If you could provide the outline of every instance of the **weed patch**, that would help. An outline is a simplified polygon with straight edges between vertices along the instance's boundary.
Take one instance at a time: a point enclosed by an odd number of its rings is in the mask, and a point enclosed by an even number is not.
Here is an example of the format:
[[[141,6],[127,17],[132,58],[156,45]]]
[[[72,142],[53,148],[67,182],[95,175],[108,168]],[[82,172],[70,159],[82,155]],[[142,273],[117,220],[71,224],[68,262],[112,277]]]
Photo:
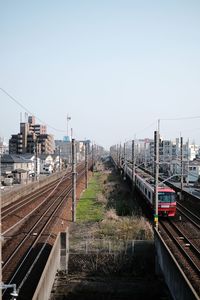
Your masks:
[[[104,208],[101,203],[97,201],[97,196],[101,190],[102,186],[101,177],[99,173],[95,173],[88,185],[88,189],[84,192],[77,206],[76,216],[77,218],[77,222],[84,222],[82,221],[89,222],[97,222],[103,219],[104,209]]]

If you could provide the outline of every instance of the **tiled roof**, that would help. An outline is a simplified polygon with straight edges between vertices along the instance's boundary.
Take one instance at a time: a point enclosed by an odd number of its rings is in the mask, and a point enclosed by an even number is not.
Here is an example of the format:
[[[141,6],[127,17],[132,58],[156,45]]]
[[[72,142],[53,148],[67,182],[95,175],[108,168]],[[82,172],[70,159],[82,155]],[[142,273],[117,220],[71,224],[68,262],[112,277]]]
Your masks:
[[[27,159],[26,159],[23,157],[19,155],[13,154],[5,154],[1,156],[1,163],[28,163],[32,162],[31,160]]]

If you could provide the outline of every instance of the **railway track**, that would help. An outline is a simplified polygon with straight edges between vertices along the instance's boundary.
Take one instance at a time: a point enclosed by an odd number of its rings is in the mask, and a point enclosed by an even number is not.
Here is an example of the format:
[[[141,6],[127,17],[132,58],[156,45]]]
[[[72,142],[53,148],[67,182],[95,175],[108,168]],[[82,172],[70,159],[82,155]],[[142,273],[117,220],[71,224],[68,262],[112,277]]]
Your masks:
[[[3,248],[3,281],[6,283],[16,283],[18,292],[25,295],[32,289],[33,293],[36,286],[32,283],[27,285],[31,278],[34,278],[35,274],[39,277],[42,270],[41,265],[44,267],[51,249],[51,240],[55,239],[55,236],[52,232],[52,228],[55,223],[55,221],[58,217],[61,210],[62,210],[67,198],[70,194],[72,189],[71,182],[67,177],[63,181],[62,179],[59,185],[57,182],[57,187],[43,203],[29,215],[21,226],[20,231],[14,232],[14,235],[11,235],[9,239],[5,244]],[[84,166],[80,166],[77,168],[78,174],[77,181],[84,175]],[[10,299],[8,292],[4,290],[3,299]],[[28,292],[26,286],[29,286]]]
[[[65,180],[66,178],[70,178],[70,173],[66,172],[66,173],[61,179],[57,179],[53,182],[41,188],[26,196],[21,198],[16,201],[11,203],[3,208],[2,209],[2,227],[3,235],[7,233],[5,232],[10,230],[8,229],[15,226],[17,222],[18,224],[23,221],[23,214],[22,212],[25,207],[26,209],[26,213],[27,215],[32,212],[33,208],[38,206],[42,199],[43,202],[47,196],[52,192],[53,192],[56,187],[60,182],[61,180]]]
[[[198,294],[200,296],[200,246],[199,242],[200,240],[199,234],[197,238],[198,242],[194,242],[195,238],[191,237],[190,231],[183,230],[182,222],[166,219],[168,220],[159,220],[159,230],[166,243],[171,250],[185,274]]]
[[[183,216],[199,230],[200,230],[200,217],[195,214],[187,208],[181,204],[182,203],[177,202],[177,211]]]

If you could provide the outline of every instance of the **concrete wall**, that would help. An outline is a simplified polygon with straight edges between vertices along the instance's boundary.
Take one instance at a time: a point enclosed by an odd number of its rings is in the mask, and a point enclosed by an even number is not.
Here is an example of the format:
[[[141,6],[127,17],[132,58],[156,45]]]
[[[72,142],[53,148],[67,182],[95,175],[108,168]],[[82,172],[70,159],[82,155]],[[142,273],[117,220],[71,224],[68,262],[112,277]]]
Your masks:
[[[26,185],[21,185],[14,187],[13,188],[11,191],[5,192],[1,192],[1,199],[2,207],[4,207],[10,203],[14,202],[15,201],[21,197],[25,196],[38,189],[42,187],[51,182],[52,182],[58,178],[62,177],[66,172],[66,170],[61,172],[52,174],[52,175],[44,177],[42,180],[30,183]]]
[[[171,252],[160,235],[158,231],[155,230],[155,245],[156,249],[157,261],[159,265],[159,269],[160,269],[165,279],[167,285],[169,289],[174,300],[198,300],[199,298],[198,296],[192,287],[184,274],[178,264]]]
[[[58,235],[55,243],[52,249],[44,270],[39,282],[36,290],[32,299],[33,300],[45,300],[49,299],[51,292],[52,287],[55,279],[56,274],[58,270],[62,270],[66,271],[67,266],[68,262],[67,260],[68,258],[68,231],[64,232],[62,232]]]

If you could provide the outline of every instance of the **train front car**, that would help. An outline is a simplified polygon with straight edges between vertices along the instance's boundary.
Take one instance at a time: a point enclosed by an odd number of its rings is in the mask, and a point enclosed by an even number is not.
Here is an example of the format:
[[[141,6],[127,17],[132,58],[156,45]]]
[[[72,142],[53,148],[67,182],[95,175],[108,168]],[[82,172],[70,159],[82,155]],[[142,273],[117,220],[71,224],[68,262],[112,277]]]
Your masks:
[[[159,216],[163,216],[174,217],[176,213],[176,194],[174,190],[166,186],[164,187],[159,187],[158,190],[158,212]]]

